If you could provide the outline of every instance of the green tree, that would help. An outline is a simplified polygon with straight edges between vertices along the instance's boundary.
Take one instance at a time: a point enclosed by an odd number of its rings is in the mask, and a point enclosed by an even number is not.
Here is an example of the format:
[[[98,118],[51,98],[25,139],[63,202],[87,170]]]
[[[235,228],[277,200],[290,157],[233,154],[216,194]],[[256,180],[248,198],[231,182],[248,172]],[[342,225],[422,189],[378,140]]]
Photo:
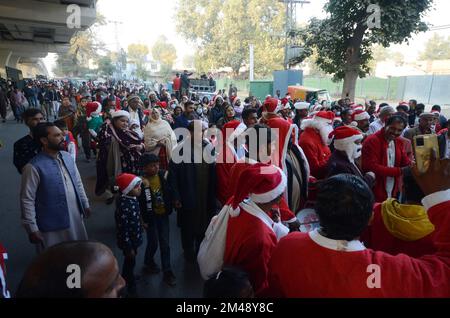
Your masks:
[[[113,54],[109,54],[106,56],[100,57],[97,62],[98,67],[98,71],[100,75],[107,76],[112,76],[116,70],[116,67],[111,56]]]
[[[184,67],[184,68],[189,69],[193,69],[195,65],[195,55],[185,55],[182,62]]]
[[[104,45],[97,35],[96,28],[105,24],[105,18],[99,13],[97,13],[96,21],[92,26],[84,31],[77,32],[71,39],[69,49],[66,53],[58,55],[54,71],[57,76],[81,76],[85,74],[89,71],[89,63],[90,59],[97,60],[99,52],[104,51]]]
[[[144,64],[137,64],[136,73],[135,72],[136,77],[144,81],[145,81],[150,77],[150,73],[146,68]]]
[[[172,67],[177,58],[177,54],[176,49],[174,45],[168,42],[167,38],[163,35],[161,35],[154,44],[152,48],[152,56],[154,60],[162,64]]]
[[[282,68],[283,62],[283,45],[282,40],[279,36],[283,31],[285,16],[283,4],[276,0],[178,0],[176,18],[178,30],[182,36],[197,46],[197,51],[195,55],[195,65],[198,72],[205,72],[223,67],[231,67],[235,76],[239,73],[240,68],[249,65],[249,45],[253,44],[255,48],[255,76],[266,76],[276,69]]]
[[[430,60],[428,61],[439,60],[450,59],[450,37],[446,39],[440,36],[435,32],[433,36],[430,40],[428,40],[425,46],[425,50],[420,54],[420,60]]]
[[[144,63],[146,60],[146,58],[149,53],[149,49],[147,45],[141,44],[130,44],[128,47],[128,60],[132,63],[137,65],[140,63]]]
[[[141,44],[130,44],[128,47],[128,61],[136,65],[136,72],[135,76],[142,80],[146,80],[149,78],[150,74],[146,67],[147,57],[149,53],[149,49],[147,45]]]
[[[377,43],[387,48],[391,43],[400,44],[407,40],[414,34],[427,30],[427,25],[421,19],[426,11],[431,7],[432,0],[399,1],[383,0],[375,1],[381,10],[379,24],[377,25],[377,16],[375,12],[367,9],[375,7],[369,6],[372,1],[366,0],[329,0],[325,5],[324,9],[329,16],[324,20],[312,19],[307,28],[297,35],[302,38],[306,49],[295,61],[299,63],[312,53],[312,48],[316,48],[320,52],[317,63],[322,70],[329,74],[333,74],[335,80],[344,80],[342,96],[354,99],[357,77],[365,77],[370,71],[369,63],[373,57],[372,46]]]

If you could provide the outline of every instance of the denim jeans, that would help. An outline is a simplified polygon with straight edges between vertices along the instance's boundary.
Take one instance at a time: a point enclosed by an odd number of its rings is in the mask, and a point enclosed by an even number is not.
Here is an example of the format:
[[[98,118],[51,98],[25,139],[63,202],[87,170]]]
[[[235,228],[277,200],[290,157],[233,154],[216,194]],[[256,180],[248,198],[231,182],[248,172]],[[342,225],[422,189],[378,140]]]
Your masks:
[[[147,233],[147,244],[145,254],[145,264],[149,265],[153,259],[159,245],[161,256],[162,269],[164,272],[171,270],[170,257],[169,234],[169,217],[166,213],[162,215],[154,215],[150,220],[148,224]]]

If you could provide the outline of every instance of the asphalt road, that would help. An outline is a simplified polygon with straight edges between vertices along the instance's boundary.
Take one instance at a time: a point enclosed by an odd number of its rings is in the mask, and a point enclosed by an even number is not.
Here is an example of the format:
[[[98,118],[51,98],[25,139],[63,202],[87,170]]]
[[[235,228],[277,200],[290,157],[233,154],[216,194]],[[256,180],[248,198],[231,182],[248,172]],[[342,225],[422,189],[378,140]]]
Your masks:
[[[25,230],[20,226],[20,207],[19,202],[20,176],[12,163],[14,142],[23,136],[27,134],[27,128],[21,124],[17,124],[10,119],[6,124],[0,123],[0,140],[4,146],[0,150],[0,241],[8,251],[7,270],[7,279],[11,293],[15,292],[23,274],[36,253],[33,245],[29,243]],[[154,275],[141,275],[145,245],[141,246],[138,252],[136,271],[141,277],[138,283],[138,293],[140,297],[153,298],[184,298],[201,297],[203,284],[197,265],[185,262],[181,248],[180,231],[176,224],[176,217],[175,213],[171,215],[170,234],[172,268],[177,280],[177,284],[174,288],[167,285],[162,281],[162,273]],[[111,248],[118,260],[121,267],[123,259],[121,251],[117,248],[115,238],[114,205],[107,206],[101,198],[95,196],[94,191],[96,175],[94,162],[86,163],[81,156],[78,165],[91,204],[93,215],[85,222],[89,238],[103,243]],[[159,249],[156,254],[155,261],[160,265]]]

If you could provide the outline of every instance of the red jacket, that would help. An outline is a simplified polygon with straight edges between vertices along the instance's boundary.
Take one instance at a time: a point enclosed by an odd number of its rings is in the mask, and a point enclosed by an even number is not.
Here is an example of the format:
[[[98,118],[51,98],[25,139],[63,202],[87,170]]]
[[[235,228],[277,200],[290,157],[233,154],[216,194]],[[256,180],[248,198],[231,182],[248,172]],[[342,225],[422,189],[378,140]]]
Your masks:
[[[400,137],[395,140],[395,162],[394,167],[388,167],[387,160],[388,162],[387,155],[388,143],[384,136],[384,130],[381,130],[376,133],[366,138],[363,144],[362,153],[362,168],[364,172],[371,172],[375,173],[376,177],[375,185],[373,189],[375,196],[376,202],[383,202],[387,199],[386,184],[386,177],[395,177],[395,182],[393,192],[393,196],[395,196],[399,193],[402,174],[401,167],[410,166],[411,162],[406,153],[404,142]]]
[[[309,163],[311,175],[320,180],[325,178],[327,174],[327,167],[328,161],[331,155],[331,152],[328,146],[323,144],[322,138],[318,132],[314,128],[308,127],[302,133],[300,137],[299,145],[303,150],[306,157]]]
[[[381,203],[375,205],[374,210],[374,217],[372,222],[366,229],[361,236],[361,240],[364,244],[367,247],[377,251],[382,251],[394,255],[402,253],[414,257],[419,257],[426,255],[435,254],[436,249],[432,241],[433,233],[430,234],[416,241],[405,241],[397,238],[389,232],[385,225],[381,211],[382,207]]]
[[[175,91],[179,91],[181,87],[181,78],[175,77],[173,80],[173,90]]]
[[[250,214],[241,208],[240,215],[236,217],[230,217],[228,221],[224,259],[224,265],[235,266],[241,268],[248,273],[252,285],[257,296],[261,296],[268,287],[267,274],[268,276],[268,264],[272,253],[277,243],[277,239],[273,230],[257,217]]]
[[[382,252],[365,249],[361,243],[353,242],[353,251],[342,251],[337,248],[332,248],[327,240],[314,235],[315,231],[308,233],[292,233],[281,239],[272,254],[269,264],[269,287],[271,296],[295,298],[340,297],[338,298],[359,297],[365,298],[400,297],[450,297],[450,213],[450,203],[448,199],[449,191],[438,193],[448,197],[428,205],[429,220],[437,227],[433,239],[438,251],[434,254],[415,258],[403,254],[399,254],[395,256]],[[372,285],[378,276],[379,285]]]

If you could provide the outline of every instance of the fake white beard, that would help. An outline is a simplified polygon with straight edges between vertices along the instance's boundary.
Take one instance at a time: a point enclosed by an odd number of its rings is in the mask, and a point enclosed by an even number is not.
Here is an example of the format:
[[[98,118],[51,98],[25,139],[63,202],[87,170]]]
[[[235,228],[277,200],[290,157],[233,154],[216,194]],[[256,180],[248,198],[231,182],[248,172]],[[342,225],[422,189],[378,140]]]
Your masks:
[[[321,136],[322,141],[324,145],[328,145],[330,144],[329,135],[333,130],[333,126],[327,124],[323,125],[323,124],[318,128]]]
[[[338,150],[346,153],[348,158],[350,162],[354,163],[354,160],[360,157],[362,154],[361,149],[362,151],[362,145],[360,144],[358,145],[354,143],[355,139],[351,139],[353,140],[335,140],[334,143],[334,148]]]

